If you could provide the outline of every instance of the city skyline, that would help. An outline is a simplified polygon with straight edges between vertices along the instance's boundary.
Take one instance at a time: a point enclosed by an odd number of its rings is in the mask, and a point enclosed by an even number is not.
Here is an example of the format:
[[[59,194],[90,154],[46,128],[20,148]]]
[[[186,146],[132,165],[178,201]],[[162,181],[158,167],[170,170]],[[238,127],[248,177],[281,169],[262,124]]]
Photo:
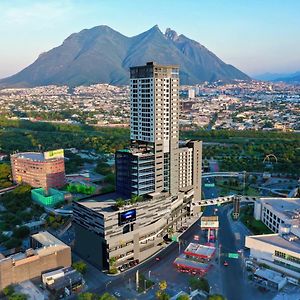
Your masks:
[[[240,3],[236,1],[189,1],[172,3],[168,0],[159,4],[159,10],[155,9],[155,14],[147,14],[158,5],[157,0],[150,3],[139,3],[140,15],[135,15],[136,1],[104,1],[92,1],[88,3],[81,1],[2,1],[0,5],[0,33],[2,30],[2,54],[0,60],[0,78],[12,75],[29,65],[37,58],[39,54],[61,44],[66,37],[75,32],[98,25],[105,24],[126,35],[133,36],[157,24],[163,31],[169,27],[198,41],[226,62],[235,66],[251,76],[267,72],[278,73],[292,73],[300,70],[300,66],[297,51],[300,42],[297,38],[297,30],[300,21],[296,18],[300,3],[289,1],[284,2],[278,1],[251,1],[251,3]],[[168,9],[171,14],[165,14]]]

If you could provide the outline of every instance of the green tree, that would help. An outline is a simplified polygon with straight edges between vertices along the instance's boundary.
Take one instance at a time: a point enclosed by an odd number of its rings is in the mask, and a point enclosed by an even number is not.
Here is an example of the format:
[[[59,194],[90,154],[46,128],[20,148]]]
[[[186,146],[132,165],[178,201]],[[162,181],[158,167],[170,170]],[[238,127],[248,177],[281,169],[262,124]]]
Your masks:
[[[9,296],[13,294],[14,292],[14,287],[11,285],[8,286],[3,289],[3,293],[5,296]]]
[[[178,298],[177,296],[177,300],[190,300],[190,299],[189,295],[185,294],[180,295]]]
[[[117,198],[116,201],[116,207],[121,208],[119,207],[123,207],[126,203],[124,199],[120,197],[121,198]]]
[[[167,282],[164,280],[163,280],[159,282],[159,289],[162,291],[166,290],[167,286]]]
[[[209,295],[207,299],[210,300],[225,300],[227,299],[223,296],[219,294],[212,294],[214,295]]]
[[[20,293],[15,293],[13,294],[9,296],[8,295],[8,300],[27,300],[27,295]]]
[[[194,290],[199,289],[204,291],[208,293],[210,291],[210,287],[208,282],[206,278],[199,278],[191,277],[189,280],[189,284],[193,291]]]
[[[72,265],[72,267],[80,273],[82,274],[86,273],[87,269],[87,267],[86,263],[85,263],[82,261],[76,261],[78,262],[74,262]]]
[[[87,293],[81,293],[83,294],[78,295],[77,299],[80,300],[97,300],[100,298],[97,295],[89,292],[85,292]]]
[[[169,300],[170,298],[170,296],[166,293],[165,292],[165,291],[158,290],[156,293],[156,298],[159,300]]]
[[[14,237],[19,239],[23,239],[27,237],[30,233],[30,231],[29,227],[25,226],[20,226],[22,227],[19,227],[15,229],[14,228],[13,235]]]
[[[110,294],[106,292],[107,293],[105,293],[101,296],[100,296],[99,300],[115,300],[116,298]]]

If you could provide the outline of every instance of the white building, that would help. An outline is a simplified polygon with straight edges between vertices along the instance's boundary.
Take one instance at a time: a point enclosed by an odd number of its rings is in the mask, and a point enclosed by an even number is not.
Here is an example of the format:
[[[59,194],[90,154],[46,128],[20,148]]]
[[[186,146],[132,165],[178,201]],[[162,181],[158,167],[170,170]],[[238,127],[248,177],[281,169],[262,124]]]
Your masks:
[[[256,220],[260,220],[271,230],[276,233],[278,233],[281,224],[286,224],[290,225],[297,224],[300,218],[300,198],[262,198],[255,202],[254,213],[254,217]]]
[[[245,242],[245,246],[250,249],[250,256],[254,259],[259,263],[267,265],[273,269],[292,277],[300,280],[300,243],[299,236],[295,235],[292,231],[292,227],[290,232],[285,234],[274,234],[251,236],[247,236]]]

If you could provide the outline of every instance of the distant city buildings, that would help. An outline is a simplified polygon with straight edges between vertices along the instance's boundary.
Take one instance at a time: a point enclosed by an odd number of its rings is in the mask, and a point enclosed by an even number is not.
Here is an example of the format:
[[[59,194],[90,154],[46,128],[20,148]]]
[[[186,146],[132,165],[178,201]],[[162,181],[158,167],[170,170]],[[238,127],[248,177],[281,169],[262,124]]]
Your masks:
[[[38,152],[28,152],[12,154],[11,157],[11,161],[13,181],[16,183],[24,183],[28,184],[33,187],[40,188],[47,190],[51,188],[56,188],[64,186],[66,182],[65,175],[64,153],[62,149],[42,153]]]
[[[180,100],[181,112],[179,116],[180,126],[186,126],[209,127],[213,129],[260,130],[275,130],[280,131],[299,130],[300,119],[299,115],[300,109],[300,86],[281,83],[272,83],[253,80],[249,82],[239,81],[225,84],[221,82],[211,83],[206,82],[193,86],[180,86]],[[130,115],[129,86],[114,86],[107,84],[97,84],[90,86],[80,86],[70,89],[66,86],[46,86],[42,87],[5,89],[0,90],[0,113],[7,115],[10,119],[22,119],[44,122],[80,124],[88,124],[99,126],[129,127]]]
[[[130,71],[131,108],[130,121],[130,134],[131,144],[128,149],[121,150],[116,153],[116,193],[93,197],[74,203],[75,249],[83,257],[101,269],[107,270],[113,267],[121,267],[129,263],[143,261],[163,247],[164,240],[194,216],[198,216],[200,212],[200,206],[195,203],[201,199],[201,180],[202,146],[201,141],[193,141],[179,142],[179,70],[177,66],[164,66],[153,63],[148,63],[144,66],[132,67]]]
[[[31,236],[31,248],[27,249],[25,253],[18,253],[5,257],[0,253],[0,291],[9,285],[18,283],[41,276],[42,273],[46,271],[61,267],[71,267],[71,248],[56,238],[48,232],[41,232]]]

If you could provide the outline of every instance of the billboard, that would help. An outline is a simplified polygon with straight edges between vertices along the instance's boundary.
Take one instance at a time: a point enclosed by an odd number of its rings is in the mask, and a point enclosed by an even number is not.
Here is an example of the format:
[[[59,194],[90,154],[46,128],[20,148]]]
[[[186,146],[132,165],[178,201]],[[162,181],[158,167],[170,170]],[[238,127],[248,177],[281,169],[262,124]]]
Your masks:
[[[47,159],[62,158],[64,157],[64,150],[62,149],[57,149],[59,150],[55,150],[44,152],[44,157],[47,161]]]
[[[136,209],[132,209],[124,212],[120,212],[119,215],[119,226],[123,225],[125,224],[136,220]]]
[[[219,225],[218,216],[203,216],[201,219],[201,228],[203,229],[208,228],[206,229],[211,228],[217,228],[215,229],[219,228]]]

